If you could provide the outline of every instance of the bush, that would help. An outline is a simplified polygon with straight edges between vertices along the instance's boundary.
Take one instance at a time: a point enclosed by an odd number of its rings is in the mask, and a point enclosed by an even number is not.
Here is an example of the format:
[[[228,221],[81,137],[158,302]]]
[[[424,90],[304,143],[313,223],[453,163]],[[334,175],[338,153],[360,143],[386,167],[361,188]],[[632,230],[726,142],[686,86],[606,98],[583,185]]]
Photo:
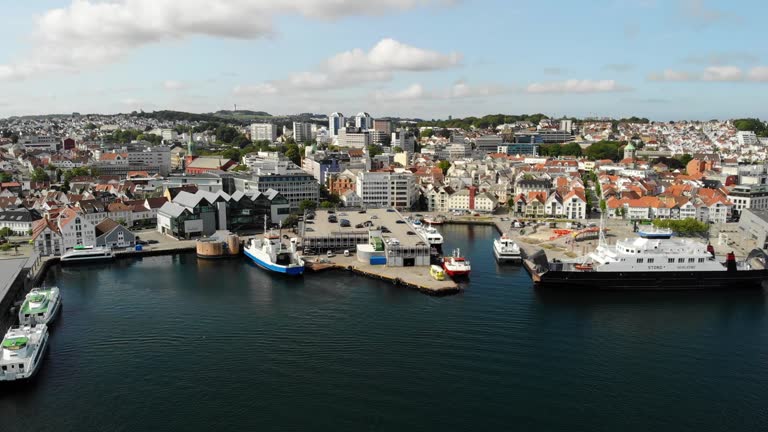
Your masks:
[[[653,221],[653,225],[660,228],[669,228],[680,236],[690,236],[706,234],[709,230],[709,225],[692,218],[687,218],[682,220],[663,220],[657,219]]]

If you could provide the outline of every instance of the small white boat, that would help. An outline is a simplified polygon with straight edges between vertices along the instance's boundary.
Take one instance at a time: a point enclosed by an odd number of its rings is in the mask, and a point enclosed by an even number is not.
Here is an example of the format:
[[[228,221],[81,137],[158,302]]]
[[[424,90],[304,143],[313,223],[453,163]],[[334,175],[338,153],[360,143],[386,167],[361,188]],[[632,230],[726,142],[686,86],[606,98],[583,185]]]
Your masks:
[[[106,247],[82,246],[76,246],[74,249],[63,254],[59,260],[63,263],[88,262],[97,261],[112,260],[115,256],[111,248]]]
[[[511,261],[512,262],[521,262],[522,259],[520,247],[510,238],[505,233],[502,237],[494,240],[493,248],[495,259],[499,262]]]
[[[2,350],[0,360],[0,381],[13,381],[30,378],[38,371],[48,342],[48,329],[46,325],[38,325],[33,327],[25,326],[9,329],[2,341]]]
[[[19,321],[22,326],[27,326],[43,324],[48,324],[54,320],[61,307],[61,299],[59,289],[56,287],[48,289],[40,288],[34,288],[27,294],[23,303],[19,311]]]

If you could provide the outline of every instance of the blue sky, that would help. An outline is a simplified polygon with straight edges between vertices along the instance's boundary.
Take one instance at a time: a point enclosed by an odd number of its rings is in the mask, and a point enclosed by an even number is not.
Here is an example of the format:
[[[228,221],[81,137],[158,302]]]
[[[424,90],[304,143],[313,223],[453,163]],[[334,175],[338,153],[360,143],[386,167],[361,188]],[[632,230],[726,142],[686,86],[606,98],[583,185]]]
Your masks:
[[[279,114],[340,111],[350,114],[365,110],[376,116],[395,115],[440,118],[497,113],[546,113],[551,115],[644,116],[657,120],[728,118],[747,116],[768,117],[768,47],[768,32],[762,22],[768,10],[764,1],[666,0],[595,0],[588,2],[553,0],[535,2],[483,0],[232,0],[217,2],[206,0],[74,0],[65,1],[39,0],[32,2],[7,2],[3,6],[4,25],[0,33],[0,116],[74,111],[107,113],[169,109],[203,112],[237,107]]]

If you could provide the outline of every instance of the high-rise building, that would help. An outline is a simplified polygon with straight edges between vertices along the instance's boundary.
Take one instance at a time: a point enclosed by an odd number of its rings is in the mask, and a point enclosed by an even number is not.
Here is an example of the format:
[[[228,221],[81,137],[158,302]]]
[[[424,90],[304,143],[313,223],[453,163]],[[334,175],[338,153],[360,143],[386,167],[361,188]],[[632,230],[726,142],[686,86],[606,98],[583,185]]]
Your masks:
[[[359,112],[355,117],[355,127],[362,130],[366,130],[373,129],[373,118],[366,112]]]
[[[275,125],[268,123],[254,123],[250,125],[251,135],[251,140],[255,142],[256,141],[262,141],[267,140],[271,142],[275,141],[277,137],[277,129]]]
[[[333,112],[329,117],[329,129],[328,127],[329,134],[328,134],[331,139],[337,136],[340,129],[345,127],[345,119],[343,114],[339,112]]]
[[[341,128],[337,135],[337,142],[340,147],[357,148],[362,148],[366,147],[372,143],[370,133],[352,128],[353,129]]]
[[[293,122],[293,133],[294,139],[297,143],[301,143],[309,141],[312,141],[312,124],[303,122]]]
[[[388,135],[392,132],[392,124],[391,120],[385,119],[374,119],[372,123],[373,123],[373,129],[378,132],[382,132]]]

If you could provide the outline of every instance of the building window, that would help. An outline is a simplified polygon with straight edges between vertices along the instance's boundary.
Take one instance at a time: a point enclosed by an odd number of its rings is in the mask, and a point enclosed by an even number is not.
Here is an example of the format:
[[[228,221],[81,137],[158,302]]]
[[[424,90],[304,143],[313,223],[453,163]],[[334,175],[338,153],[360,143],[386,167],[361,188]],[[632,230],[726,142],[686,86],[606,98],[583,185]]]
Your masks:
[[[689,258],[688,261],[689,263],[693,263],[695,262],[695,258]]]
[[[685,261],[685,259],[683,258],[678,258],[678,263],[684,263]]]

